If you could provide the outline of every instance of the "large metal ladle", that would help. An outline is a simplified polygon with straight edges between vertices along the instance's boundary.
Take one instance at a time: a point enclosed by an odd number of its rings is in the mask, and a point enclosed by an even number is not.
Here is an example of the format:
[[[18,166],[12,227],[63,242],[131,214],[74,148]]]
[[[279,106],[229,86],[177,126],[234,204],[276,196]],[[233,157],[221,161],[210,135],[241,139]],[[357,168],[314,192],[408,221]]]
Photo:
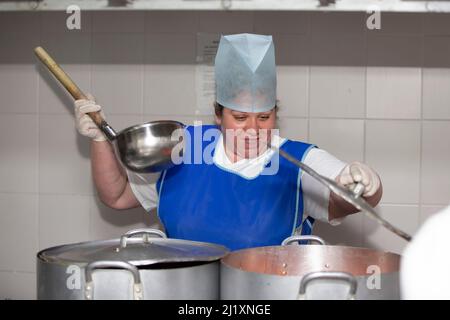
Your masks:
[[[172,159],[172,152],[179,143],[184,143],[184,124],[176,121],[167,120],[161,121],[155,121],[127,128],[118,133],[103,119],[99,112],[92,112],[88,114],[113,146],[116,156],[125,167],[132,171],[144,173],[157,172],[162,171],[174,166]],[[86,95],[79,88],[45,50],[41,47],[37,47],[34,51],[37,56],[60,83],[64,86],[74,99],[87,99]],[[180,139],[173,139],[173,133],[177,130],[179,130],[177,135]],[[184,148],[180,147],[180,151]]]
[[[283,150],[273,146],[269,146],[275,151],[279,153],[283,157],[300,168],[305,172],[314,178],[342,198],[354,206],[359,210],[365,212],[370,217],[377,221],[381,225],[390,231],[407,241],[411,241],[412,237],[408,234],[394,226],[379,216],[377,212],[357,193],[356,194],[352,191],[341,186],[336,182],[319,174],[311,168],[293,157]]]

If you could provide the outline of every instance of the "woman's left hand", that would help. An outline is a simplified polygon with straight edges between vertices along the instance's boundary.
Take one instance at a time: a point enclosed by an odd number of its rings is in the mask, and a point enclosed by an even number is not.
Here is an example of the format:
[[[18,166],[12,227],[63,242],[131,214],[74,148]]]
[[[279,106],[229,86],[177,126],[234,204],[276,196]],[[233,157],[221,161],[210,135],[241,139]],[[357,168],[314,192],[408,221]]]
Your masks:
[[[380,179],[377,173],[373,169],[366,165],[362,163],[358,162],[353,162],[346,166],[337,177],[336,181],[343,186],[348,188],[355,184],[361,182],[364,186],[364,191],[362,194],[363,197],[370,197],[374,195],[379,189],[381,185]]]

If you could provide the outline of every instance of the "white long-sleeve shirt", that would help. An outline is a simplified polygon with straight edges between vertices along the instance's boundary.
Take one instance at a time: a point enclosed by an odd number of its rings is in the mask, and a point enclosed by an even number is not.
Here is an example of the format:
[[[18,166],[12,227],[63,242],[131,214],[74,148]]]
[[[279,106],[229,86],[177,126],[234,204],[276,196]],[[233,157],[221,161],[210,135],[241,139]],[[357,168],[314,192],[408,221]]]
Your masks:
[[[310,216],[316,219],[334,224],[338,224],[340,220],[329,221],[328,212],[328,208],[330,193],[329,189],[307,174],[302,174],[302,185],[304,209],[304,218]],[[232,163],[226,155],[222,136],[220,136],[215,149],[213,160],[215,164],[229,171],[248,178],[253,178],[261,173],[263,170],[268,158],[272,157],[274,152],[271,148],[256,158],[250,159],[243,159],[237,162]],[[128,177],[132,191],[137,199],[146,211],[150,211],[157,207],[159,199],[156,186],[160,173],[147,174],[143,174],[127,171]],[[342,171],[346,164],[324,150],[317,148],[311,148],[303,160],[304,163],[320,174],[331,179],[335,179],[338,174]],[[275,146],[280,146],[286,139],[282,138],[278,138],[271,142]]]

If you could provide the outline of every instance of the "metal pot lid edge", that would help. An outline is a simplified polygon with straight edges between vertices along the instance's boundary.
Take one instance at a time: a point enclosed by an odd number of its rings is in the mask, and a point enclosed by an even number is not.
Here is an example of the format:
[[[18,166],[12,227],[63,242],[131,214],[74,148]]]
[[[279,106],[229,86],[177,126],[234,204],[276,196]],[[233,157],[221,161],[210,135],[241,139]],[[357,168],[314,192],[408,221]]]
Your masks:
[[[37,259],[43,262],[60,264],[65,265],[74,264],[78,264],[82,265],[93,261],[108,260],[126,261],[138,266],[140,266],[163,263],[188,262],[206,262],[218,260],[225,256],[229,251],[227,248],[221,245],[203,242],[175,239],[171,239],[151,238],[149,243],[143,243],[141,238],[129,238],[127,247],[124,248],[120,247],[120,239],[114,239],[90,241],[52,247],[42,250],[37,253]]]

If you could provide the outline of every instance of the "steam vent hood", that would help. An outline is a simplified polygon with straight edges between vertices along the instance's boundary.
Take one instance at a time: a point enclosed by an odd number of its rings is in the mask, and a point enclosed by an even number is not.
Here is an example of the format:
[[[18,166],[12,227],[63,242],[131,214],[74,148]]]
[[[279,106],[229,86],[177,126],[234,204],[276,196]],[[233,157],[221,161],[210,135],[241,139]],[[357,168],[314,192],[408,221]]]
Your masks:
[[[32,1],[20,0],[10,1],[0,0],[0,11],[66,11],[71,6],[76,5],[82,10],[178,10],[217,10],[222,11],[226,10],[241,11],[344,11],[365,12],[377,10],[384,12],[450,12],[450,0],[427,1],[411,0],[406,1],[402,0],[40,0]]]

